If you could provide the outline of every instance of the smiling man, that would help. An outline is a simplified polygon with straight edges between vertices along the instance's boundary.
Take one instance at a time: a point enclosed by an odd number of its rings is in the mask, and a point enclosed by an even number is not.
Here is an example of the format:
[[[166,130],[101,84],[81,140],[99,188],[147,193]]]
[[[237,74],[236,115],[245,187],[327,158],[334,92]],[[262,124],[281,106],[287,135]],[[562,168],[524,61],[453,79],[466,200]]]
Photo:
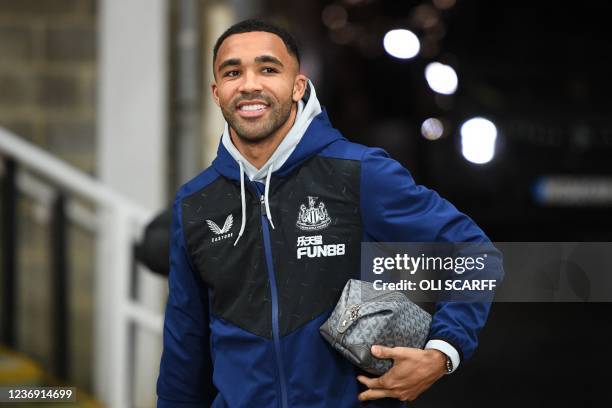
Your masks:
[[[267,32],[249,32],[232,35],[228,37],[217,52],[217,66],[214,71],[215,81],[212,85],[213,95],[230,127],[231,136],[233,141],[257,148],[260,153],[269,152],[269,156],[287,133],[293,124],[297,113],[297,103],[302,97],[306,88],[307,77],[299,73],[298,60],[288,53],[279,37]],[[258,163],[260,168],[263,163]]]
[[[466,216],[432,191],[415,184],[408,171],[381,150],[351,143],[333,128],[319,103],[313,84],[300,71],[299,53],[294,40],[285,30],[261,21],[247,20],[230,27],[218,40],[214,48],[212,94],[227,123],[213,164],[179,190],[174,204],[171,246],[170,291],[166,310],[163,353],[158,384],[158,407],[352,407],[370,399],[368,406],[394,406],[417,397],[443,375],[454,371],[462,360],[471,356],[476,348],[478,331],[483,327],[489,310],[489,303],[438,303],[426,349],[372,347],[374,357],[394,359],[394,366],[381,378],[366,377],[327,344],[318,331],[335,305],[347,279],[359,277],[361,241],[411,241],[488,242],[483,232]]]

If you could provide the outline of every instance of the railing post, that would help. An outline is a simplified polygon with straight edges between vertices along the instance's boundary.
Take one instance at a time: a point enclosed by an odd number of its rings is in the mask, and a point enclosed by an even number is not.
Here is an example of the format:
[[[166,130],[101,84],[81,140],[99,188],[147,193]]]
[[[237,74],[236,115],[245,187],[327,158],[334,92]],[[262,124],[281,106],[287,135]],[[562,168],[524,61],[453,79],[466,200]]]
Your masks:
[[[54,363],[55,374],[62,379],[68,379],[69,371],[69,359],[68,350],[70,349],[69,338],[70,324],[69,303],[70,289],[69,291],[68,235],[67,220],[65,208],[66,199],[63,193],[59,193],[53,204],[52,222],[50,231],[51,253],[52,292],[51,296],[53,300],[52,310]]]
[[[9,347],[14,347],[16,344],[16,303],[17,283],[16,279],[17,273],[17,219],[16,214],[17,208],[16,204],[17,200],[16,183],[16,162],[10,158],[6,158],[4,165],[5,170],[1,188],[2,212],[1,219],[2,227],[1,235],[2,257],[2,277],[3,281],[2,288],[2,313],[1,320],[2,342]]]
[[[114,408],[126,408],[132,405],[132,393],[133,355],[128,354],[131,344],[129,325],[130,321],[128,314],[129,304],[129,283],[131,278],[133,231],[130,214],[121,206],[102,210],[104,222],[101,232],[101,241],[96,281],[97,300],[96,305],[97,309],[96,315],[104,320],[97,322],[98,331],[103,338],[96,338],[98,342],[96,346],[97,362],[101,363],[100,356],[104,358],[104,368],[98,373],[104,377],[97,378],[104,386],[104,394],[100,395],[104,402]],[[99,341],[107,341],[106,345]]]

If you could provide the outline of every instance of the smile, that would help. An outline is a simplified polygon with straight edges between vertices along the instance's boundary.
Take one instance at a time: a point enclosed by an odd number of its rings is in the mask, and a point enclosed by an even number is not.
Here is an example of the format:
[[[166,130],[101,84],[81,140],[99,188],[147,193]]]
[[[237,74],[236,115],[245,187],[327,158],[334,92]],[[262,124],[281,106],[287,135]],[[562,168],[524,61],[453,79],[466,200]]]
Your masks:
[[[253,111],[263,109],[267,108],[265,107],[267,106],[260,104],[256,104],[258,105],[244,105],[240,107],[240,110],[247,111]]]
[[[264,103],[259,102],[242,103],[237,106],[237,110],[240,116],[247,118],[251,118],[258,117],[264,114],[268,108],[268,105]]]

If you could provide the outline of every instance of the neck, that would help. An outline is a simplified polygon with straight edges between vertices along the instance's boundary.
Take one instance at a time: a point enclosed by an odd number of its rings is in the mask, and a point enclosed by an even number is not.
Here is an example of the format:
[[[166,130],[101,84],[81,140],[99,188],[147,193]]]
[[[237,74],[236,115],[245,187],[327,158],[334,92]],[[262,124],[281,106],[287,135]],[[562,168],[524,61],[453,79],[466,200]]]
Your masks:
[[[235,132],[233,128],[229,127],[230,138],[234,145],[244,158],[248,160],[252,165],[259,169],[266,163],[276,150],[287,134],[293,125],[295,121],[297,113],[297,105],[295,102],[292,106],[290,115],[287,121],[271,135],[263,139],[256,141],[249,141],[239,137]]]

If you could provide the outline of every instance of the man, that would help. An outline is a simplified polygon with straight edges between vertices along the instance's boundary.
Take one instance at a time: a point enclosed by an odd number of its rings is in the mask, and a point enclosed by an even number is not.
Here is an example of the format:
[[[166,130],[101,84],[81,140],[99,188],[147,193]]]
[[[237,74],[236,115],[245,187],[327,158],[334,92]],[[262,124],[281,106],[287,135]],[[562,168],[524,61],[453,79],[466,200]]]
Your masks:
[[[425,349],[372,347],[374,357],[394,359],[392,370],[377,379],[362,374],[322,339],[318,328],[327,319],[348,279],[359,275],[361,241],[414,241],[487,242],[485,234],[467,217],[432,191],[415,185],[409,173],[383,151],[351,143],[332,127],[317,99],[313,84],[301,73],[298,49],[290,35],[278,27],[256,20],[247,20],[230,27],[218,40],[214,48],[212,94],[227,123],[213,165],[179,189],[174,205],[171,249],[170,292],[166,311],[163,354],[158,383],[158,407],[245,407],[348,407],[369,400],[394,406],[417,397],[440,377],[455,370],[462,359],[470,357],[477,345],[477,334],[485,322],[489,308],[489,303],[438,303],[428,343]],[[331,245],[337,250],[326,252],[299,252],[298,248]]]

